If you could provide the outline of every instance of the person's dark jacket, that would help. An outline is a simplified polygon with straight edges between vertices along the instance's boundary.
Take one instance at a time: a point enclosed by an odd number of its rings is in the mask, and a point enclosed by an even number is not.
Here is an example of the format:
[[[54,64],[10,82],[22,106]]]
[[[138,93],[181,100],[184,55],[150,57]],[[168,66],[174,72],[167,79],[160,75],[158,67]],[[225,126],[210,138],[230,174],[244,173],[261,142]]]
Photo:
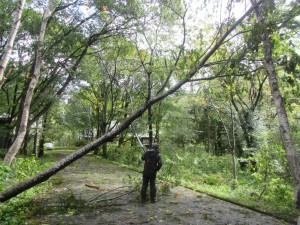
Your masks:
[[[156,176],[156,172],[160,170],[162,166],[162,160],[160,154],[155,149],[151,149],[151,150],[146,151],[143,155],[141,159],[145,161],[144,165],[144,169],[143,174],[145,176],[152,177]]]

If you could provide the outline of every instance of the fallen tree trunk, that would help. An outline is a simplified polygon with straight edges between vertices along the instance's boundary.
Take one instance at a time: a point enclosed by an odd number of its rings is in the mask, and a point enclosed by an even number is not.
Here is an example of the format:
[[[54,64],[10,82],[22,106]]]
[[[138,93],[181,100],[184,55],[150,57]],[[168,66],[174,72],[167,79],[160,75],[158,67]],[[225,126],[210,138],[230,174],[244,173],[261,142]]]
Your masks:
[[[175,85],[171,88],[160,95],[151,98],[142,106],[122,123],[120,124],[118,128],[112,131],[105,134],[101,137],[85,146],[58,162],[39,174],[13,186],[1,192],[0,193],[0,202],[4,202],[33,187],[47,180],[52,176],[66,167],[75,161],[81,158],[90,152],[95,148],[100,146],[105,143],[115,138],[119,134],[129,127],[137,118],[141,117],[146,110],[151,106],[167,97],[175,92],[185,84],[189,82],[192,77],[202,68],[203,68],[208,60],[216,51],[223,43],[229,35],[248,15],[252,13],[254,9],[260,5],[265,0],[262,0],[248,10],[240,19],[236,21],[209,51],[204,55],[202,59],[190,72],[186,74],[185,79],[180,81]],[[217,76],[213,77],[200,79],[198,80],[211,80],[219,77]]]

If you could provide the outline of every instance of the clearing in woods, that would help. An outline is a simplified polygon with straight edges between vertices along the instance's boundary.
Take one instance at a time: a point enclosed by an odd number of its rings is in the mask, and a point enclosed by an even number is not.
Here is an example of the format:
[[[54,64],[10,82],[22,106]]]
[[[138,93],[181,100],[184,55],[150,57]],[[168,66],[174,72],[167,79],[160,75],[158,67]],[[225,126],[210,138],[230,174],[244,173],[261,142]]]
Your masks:
[[[259,213],[237,205],[220,200],[204,194],[199,193],[183,187],[172,187],[168,194],[162,194],[158,187],[158,200],[154,205],[149,202],[142,204],[140,201],[139,190],[134,190],[134,186],[128,186],[129,181],[139,181],[141,178],[141,174],[120,166],[115,165],[88,154],[51,178],[55,184],[50,192],[36,198],[37,212],[34,218],[28,219],[27,224],[87,224],[92,225],[105,224],[156,224],[154,225],[166,224],[221,225],[280,225],[289,223],[279,220],[270,216]],[[66,156],[67,152],[53,151],[52,154],[59,158]],[[157,185],[161,187],[165,187],[162,183]]]

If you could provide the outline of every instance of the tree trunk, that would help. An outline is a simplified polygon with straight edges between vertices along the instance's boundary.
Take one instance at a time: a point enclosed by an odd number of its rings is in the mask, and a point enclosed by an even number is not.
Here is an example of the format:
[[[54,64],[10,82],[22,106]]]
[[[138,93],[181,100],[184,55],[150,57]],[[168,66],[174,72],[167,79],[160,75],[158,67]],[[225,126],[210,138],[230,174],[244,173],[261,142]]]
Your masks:
[[[253,135],[254,130],[253,123],[253,114],[254,112],[250,110],[248,111],[243,109],[238,111],[237,111],[243,133],[244,139],[246,142],[246,147],[249,148],[255,147],[255,139]]]
[[[104,143],[102,146],[103,157],[106,159],[108,158],[107,145],[107,143]]]
[[[152,117],[152,108],[151,105],[148,109],[148,127],[149,143],[149,149],[153,148],[152,147],[153,139],[153,134]],[[152,90],[151,83],[151,76],[152,72],[148,72],[147,74],[148,78],[148,92],[147,101],[150,100],[152,93],[151,88]]]
[[[230,104],[231,123],[232,137],[231,153],[232,159],[232,164],[233,180],[234,178],[233,185],[233,189],[235,189],[237,187],[238,183],[237,177],[236,160],[235,154],[236,150],[236,146],[235,129],[235,120],[232,108],[232,104]]]
[[[24,139],[24,137],[26,133],[29,116],[30,107],[35,88],[38,81],[40,75],[40,71],[42,64],[43,57],[42,54],[42,44],[44,40],[45,33],[48,20],[51,14],[50,8],[51,4],[51,1],[47,1],[47,7],[45,10],[42,21],[39,37],[38,42],[39,42],[39,46],[37,47],[35,65],[30,84],[26,94],[23,110],[20,124],[20,128],[15,140],[10,148],[4,159],[4,163],[10,166],[13,160],[13,159],[19,150],[22,143]]]
[[[27,155],[28,155],[28,143],[30,142],[31,138],[30,134],[29,136],[29,131],[27,130],[25,135],[24,140],[20,149],[20,154]]]
[[[200,70],[215,52],[222,44],[229,35],[243,20],[247,16],[260,4],[264,1],[260,1],[259,3],[252,7],[238,20],[232,25],[224,35],[220,37],[219,41],[217,41],[214,47],[206,53],[195,68],[191,69],[191,71],[186,74],[185,78],[166,91],[152,98],[133,113],[122,123],[118,127],[112,131],[105,134],[101,137],[85,146],[73,153],[63,159],[37,175],[15,185],[7,189],[0,192],[0,202],[4,202],[33,187],[47,180],[52,176],[66,167],[75,161],[81,158],[95,148],[111,140],[130,126],[136,119],[141,117],[148,107],[164,99],[168,96],[174,93],[179,89],[185,84],[189,82],[192,77]]]
[[[14,24],[12,28],[11,32],[8,38],[7,45],[6,43],[4,54],[1,61],[0,68],[0,89],[3,84],[5,79],[5,78],[3,75],[6,67],[8,63],[12,50],[14,41],[18,30],[20,25],[21,17],[23,9],[25,4],[25,0],[20,0],[19,3],[16,13]]]
[[[212,133],[211,128],[211,121],[209,115],[208,109],[206,107],[205,109],[206,121],[207,122],[206,129],[207,138],[206,147],[206,152],[209,153],[211,152],[211,131]]]
[[[100,109],[98,105],[97,104],[96,111],[96,123],[97,121],[96,128],[96,138],[98,139],[100,136],[101,135],[101,131],[100,126],[101,128],[100,122],[101,124],[100,117]],[[99,153],[99,147],[96,147],[94,150],[93,154],[96,155],[100,154]]]
[[[37,157],[40,158],[42,158],[44,155],[44,151],[45,137],[44,133],[42,133],[42,136],[39,142],[39,146],[38,153]]]
[[[158,108],[157,119],[155,125],[156,123],[155,130],[155,139],[156,143],[160,143],[160,129],[163,117],[161,111],[161,107],[162,103],[160,103],[162,102],[158,103]]]
[[[45,114],[42,124],[43,122],[42,126],[43,128],[41,132],[41,138],[39,142],[39,145],[37,157],[40,158],[44,156],[44,148],[45,138],[45,134],[47,123],[47,112],[46,115]]]
[[[38,151],[39,147],[39,135],[40,137],[39,133],[38,128],[39,121],[37,121],[36,124],[35,132],[34,141],[34,147],[33,152],[36,157],[37,158],[38,158],[38,154],[39,150]]]
[[[267,69],[269,76],[269,84],[273,98],[277,111],[280,130],[284,145],[291,174],[295,183],[296,190],[295,195],[295,202],[297,207],[300,207],[300,178],[298,158],[297,158],[295,146],[293,142],[292,136],[287,115],[284,105],[284,102],[282,97],[279,88],[272,58],[271,47],[270,41],[268,37],[263,41],[264,45],[265,57],[265,65]]]
[[[102,115],[101,124],[100,129],[101,127],[101,133],[102,135],[106,133],[108,129],[107,126],[108,126],[107,119],[107,107],[108,98],[107,91],[105,89],[106,88],[104,84],[104,94],[103,96],[104,102],[102,110]],[[105,142],[102,147],[102,155],[106,160],[108,157],[107,149],[107,145]]]
[[[284,105],[284,101],[281,94],[277,80],[275,68],[272,56],[272,47],[270,38],[271,34],[265,29],[261,32],[261,39],[263,44],[264,52],[264,64],[266,68],[268,73],[269,85],[271,90],[271,94],[273,98],[277,111],[278,116],[279,126],[285,150],[287,157],[288,163],[295,185],[295,202],[297,207],[300,208],[300,173],[298,159],[296,152],[295,145],[294,145],[290,128],[287,114]],[[263,12],[257,8],[256,12],[259,23],[264,20],[263,16]]]

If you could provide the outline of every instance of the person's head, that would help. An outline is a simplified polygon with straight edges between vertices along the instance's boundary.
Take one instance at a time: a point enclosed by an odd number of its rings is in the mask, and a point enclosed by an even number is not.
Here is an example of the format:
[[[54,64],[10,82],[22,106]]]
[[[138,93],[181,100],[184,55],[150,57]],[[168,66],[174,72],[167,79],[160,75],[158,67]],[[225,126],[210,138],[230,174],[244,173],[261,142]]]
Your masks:
[[[157,151],[158,151],[159,145],[156,143],[152,143],[152,149],[156,150]]]

